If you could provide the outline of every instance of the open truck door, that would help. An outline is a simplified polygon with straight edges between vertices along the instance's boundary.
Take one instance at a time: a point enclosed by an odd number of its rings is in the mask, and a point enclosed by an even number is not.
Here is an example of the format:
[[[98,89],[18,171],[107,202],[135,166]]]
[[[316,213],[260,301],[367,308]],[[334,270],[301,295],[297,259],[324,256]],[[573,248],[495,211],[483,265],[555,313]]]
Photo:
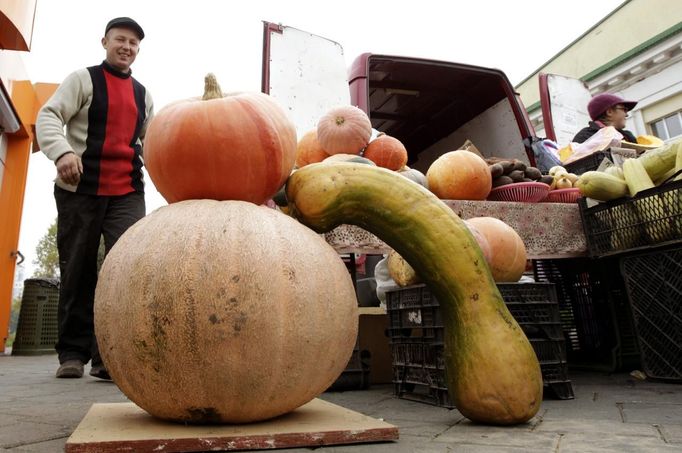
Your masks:
[[[342,46],[335,42],[294,28],[264,21],[263,59],[262,68],[262,92],[269,94],[286,110],[289,117],[295,124],[299,138],[308,131],[315,128],[319,119],[333,107],[351,103],[346,68]]]
[[[586,84],[579,79],[553,74],[540,73],[539,78],[539,85],[541,106],[546,137],[562,147],[570,143],[578,131],[587,126],[590,119],[587,109],[587,105],[592,97]]]

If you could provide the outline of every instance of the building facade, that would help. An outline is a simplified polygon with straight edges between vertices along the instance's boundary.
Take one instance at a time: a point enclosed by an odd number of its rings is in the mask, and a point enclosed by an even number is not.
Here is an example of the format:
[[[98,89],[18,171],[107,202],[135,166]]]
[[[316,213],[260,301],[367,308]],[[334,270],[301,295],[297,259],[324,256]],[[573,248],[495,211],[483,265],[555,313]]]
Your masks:
[[[34,144],[34,132],[36,115],[40,107],[56,88],[56,84],[32,84],[26,70],[22,58],[30,49],[36,5],[36,0],[0,0],[0,353],[4,351],[8,331],[16,265],[23,259],[21,253],[17,250],[30,152],[38,149]]]
[[[582,80],[593,95],[604,92],[619,94],[626,99],[638,101],[638,105],[630,114],[627,127],[636,135],[652,134],[668,141],[682,136],[682,2],[669,0],[630,0],[624,2],[606,17],[531,74],[516,87],[528,111],[537,136],[547,136],[541,110],[538,78],[540,73],[557,74]],[[578,130],[586,125],[578,125]]]

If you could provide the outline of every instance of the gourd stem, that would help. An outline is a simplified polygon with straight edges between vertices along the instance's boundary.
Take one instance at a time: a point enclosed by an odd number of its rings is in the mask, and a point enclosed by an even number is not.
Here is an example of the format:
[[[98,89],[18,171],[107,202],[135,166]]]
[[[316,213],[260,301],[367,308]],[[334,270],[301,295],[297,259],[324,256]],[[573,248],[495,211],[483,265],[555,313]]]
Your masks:
[[[204,93],[202,97],[202,100],[218,99],[223,97],[223,93],[215,75],[212,73],[210,73],[205,76],[205,82]]]

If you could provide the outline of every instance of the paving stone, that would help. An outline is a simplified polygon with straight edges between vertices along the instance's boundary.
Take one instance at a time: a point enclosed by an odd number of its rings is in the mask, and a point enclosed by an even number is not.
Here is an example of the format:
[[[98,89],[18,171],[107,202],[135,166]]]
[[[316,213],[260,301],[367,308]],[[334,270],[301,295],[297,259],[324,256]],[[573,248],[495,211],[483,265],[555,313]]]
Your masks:
[[[625,403],[621,406],[625,423],[646,423],[669,424],[676,424],[682,422],[682,404],[667,404],[659,403],[655,404],[647,403]]]
[[[8,448],[59,438],[70,435],[71,431],[71,427],[24,421],[19,421],[14,424],[0,427],[0,447],[4,448]]]
[[[656,428],[650,424],[641,424],[616,422],[608,420],[599,421],[593,420],[566,419],[564,420],[544,420],[535,428],[535,432],[547,432],[563,434],[570,433],[592,433],[602,435],[606,433],[612,435],[659,438],[660,436]]]
[[[421,437],[431,439],[441,434],[450,428],[451,425],[428,423],[424,422],[403,421],[392,423],[398,426],[401,439],[408,436],[415,437]]]
[[[558,439],[558,435],[554,433],[540,432],[533,431],[529,428],[511,427],[501,427],[478,425],[471,423],[461,423],[452,427],[434,439],[433,442],[440,442],[455,445],[463,444],[496,446],[503,447],[517,447],[535,450],[540,449],[546,450],[554,447]]]
[[[543,417],[546,420],[562,420],[568,418],[599,420],[608,420],[622,422],[620,410],[615,402],[597,402],[590,399],[579,399],[572,400],[544,402],[542,408],[546,411]]]
[[[680,448],[666,443],[659,438],[644,436],[625,436],[615,435],[607,431],[600,434],[594,433],[578,433],[572,432],[562,436],[557,453],[638,453],[647,452],[666,453],[679,452]]]
[[[575,400],[545,400],[537,417],[530,423],[514,427],[493,427],[474,424],[464,418],[459,412],[394,397],[392,385],[372,386],[369,390],[325,393],[323,399],[394,424],[399,427],[401,438],[397,442],[280,450],[284,452],[382,453],[501,452],[577,452],[682,451],[682,386],[652,381],[635,381],[625,373],[610,375],[587,372],[570,374],[576,396]],[[0,452],[62,452],[67,438],[82,419],[92,404],[98,402],[123,402],[128,400],[114,384],[87,377],[76,380],[61,380],[54,378],[56,356],[16,357],[0,357]],[[622,423],[620,407],[627,423]],[[13,445],[6,450],[2,445]]]
[[[64,437],[57,439],[41,442],[34,443],[17,447],[7,450],[7,452],[26,453],[52,453],[63,452],[65,448],[65,444],[68,438],[69,437],[65,436]]]
[[[679,424],[675,425],[665,424],[658,427],[662,434],[666,442],[673,444],[682,444],[682,425]],[[682,420],[678,420],[678,422],[682,422]]]

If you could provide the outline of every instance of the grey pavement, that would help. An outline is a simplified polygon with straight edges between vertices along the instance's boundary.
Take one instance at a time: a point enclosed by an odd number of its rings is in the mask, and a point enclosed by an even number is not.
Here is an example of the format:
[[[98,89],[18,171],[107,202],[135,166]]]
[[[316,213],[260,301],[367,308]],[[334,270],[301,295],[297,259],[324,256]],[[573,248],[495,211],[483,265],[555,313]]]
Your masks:
[[[321,398],[373,417],[382,419],[399,427],[401,440],[394,442],[315,448],[321,452],[349,453],[362,452],[390,453],[409,452],[554,452],[682,452],[682,385],[635,379],[626,373],[609,375],[593,372],[576,372],[570,374],[576,398],[572,400],[545,399],[538,415],[527,424],[513,427],[495,427],[475,425],[455,411],[396,398],[390,385],[373,385],[369,390],[324,393]],[[86,376],[79,380],[55,380],[56,356],[21,357],[0,355],[0,452],[62,452],[66,441],[93,403],[126,402],[126,398],[114,384]],[[278,450],[288,452],[311,452],[309,448]]]

